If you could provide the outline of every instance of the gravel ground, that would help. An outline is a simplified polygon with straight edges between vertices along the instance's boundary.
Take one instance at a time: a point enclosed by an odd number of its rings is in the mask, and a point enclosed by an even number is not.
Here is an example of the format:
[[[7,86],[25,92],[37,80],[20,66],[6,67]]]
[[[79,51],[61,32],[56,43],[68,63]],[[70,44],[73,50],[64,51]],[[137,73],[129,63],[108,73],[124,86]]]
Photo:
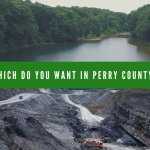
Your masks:
[[[0,101],[5,100],[16,95],[23,93],[32,93],[39,94],[40,93],[38,89],[0,89]]]

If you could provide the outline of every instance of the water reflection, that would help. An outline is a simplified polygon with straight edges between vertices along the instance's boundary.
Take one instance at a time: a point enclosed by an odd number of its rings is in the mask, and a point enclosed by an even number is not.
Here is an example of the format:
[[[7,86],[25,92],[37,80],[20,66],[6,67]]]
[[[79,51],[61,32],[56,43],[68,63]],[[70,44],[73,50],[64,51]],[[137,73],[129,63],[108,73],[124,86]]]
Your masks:
[[[0,55],[0,61],[150,61],[150,48],[133,45],[129,43],[127,38],[110,38],[103,41],[81,42],[62,44],[48,45],[36,46],[28,48],[21,49],[17,51],[5,53]]]

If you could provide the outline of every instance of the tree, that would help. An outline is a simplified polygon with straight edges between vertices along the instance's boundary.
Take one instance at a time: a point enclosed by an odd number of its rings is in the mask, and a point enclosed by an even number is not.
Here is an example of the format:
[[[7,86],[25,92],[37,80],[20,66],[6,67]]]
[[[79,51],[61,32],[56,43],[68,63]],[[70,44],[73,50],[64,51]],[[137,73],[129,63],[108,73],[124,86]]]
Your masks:
[[[30,3],[31,3],[31,0],[25,0],[25,2]]]
[[[128,16],[127,19],[129,31],[131,32],[133,36],[135,36],[140,40],[145,41],[143,42],[148,43],[150,40],[150,5],[148,5],[150,4],[146,5],[140,8],[136,11],[132,11]]]
[[[95,8],[87,8],[73,7],[69,8],[60,6],[54,7],[43,5],[37,2],[35,3],[31,3],[31,0],[1,0],[0,3],[0,50],[16,48],[32,44],[43,42],[49,43],[54,42],[58,43],[65,42],[72,42],[76,40],[81,37],[93,38],[98,37],[103,33],[114,33],[118,32],[125,31],[124,25],[128,26],[127,25],[126,20],[126,14],[122,13],[116,13],[108,10],[104,10]],[[145,23],[145,25],[139,24],[138,28],[142,28],[140,29],[138,34],[141,35],[147,31],[147,27]],[[150,17],[148,15],[148,21]]]

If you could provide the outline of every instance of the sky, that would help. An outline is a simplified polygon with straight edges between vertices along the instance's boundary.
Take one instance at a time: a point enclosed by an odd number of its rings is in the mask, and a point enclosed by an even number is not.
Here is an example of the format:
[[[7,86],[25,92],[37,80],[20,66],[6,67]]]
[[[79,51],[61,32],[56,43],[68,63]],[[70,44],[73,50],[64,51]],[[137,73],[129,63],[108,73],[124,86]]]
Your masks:
[[[150,4],[150,0],[85,0],[87,1],[83,0],[30,0],[33,2],[38,2],[46,5],[53,6],[57,6],[57,5],[69,7],[73,6],[86,7],[94,7],[103,9],[107,9],[117,12],[122,12],[129,13],[133,10],[135,10],[140,7],[146,4]]]

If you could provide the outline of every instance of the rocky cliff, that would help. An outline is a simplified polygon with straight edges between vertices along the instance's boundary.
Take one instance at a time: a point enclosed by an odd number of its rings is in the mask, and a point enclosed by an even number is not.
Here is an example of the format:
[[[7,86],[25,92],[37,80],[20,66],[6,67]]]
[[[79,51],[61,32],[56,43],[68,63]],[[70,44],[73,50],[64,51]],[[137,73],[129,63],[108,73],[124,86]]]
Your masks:
[[[150,91],[148,90],[125,90],[120,92],[119,92],[115,95],[114,99],[116,100],[115,108],[113,111],[114,114],[121,127],[138,140],[142,142],[145,145],[150,146]]]
[[[144,89],[140,89],[138,90],[117,90],[119,91],[111,90],[104,90],[96,92],[91,94],[87,93],[87,96],[83,98],[83,95],[79,96],[71,96],[72,100],[75,99],[79,100],[76,102],[84,104],[92,113],[114,117],[114,118],[111,122],[111,123],[113,127],[115,123],[116,124],[124,130],[128,133],[138,141],[140,141],[143,145],[150,146],[150,90]],[[107,122],[105,119],[105,125],[110,121],[107,118]],[[81,99],[83,100],[79,102],[80,99],[81,100]]]

